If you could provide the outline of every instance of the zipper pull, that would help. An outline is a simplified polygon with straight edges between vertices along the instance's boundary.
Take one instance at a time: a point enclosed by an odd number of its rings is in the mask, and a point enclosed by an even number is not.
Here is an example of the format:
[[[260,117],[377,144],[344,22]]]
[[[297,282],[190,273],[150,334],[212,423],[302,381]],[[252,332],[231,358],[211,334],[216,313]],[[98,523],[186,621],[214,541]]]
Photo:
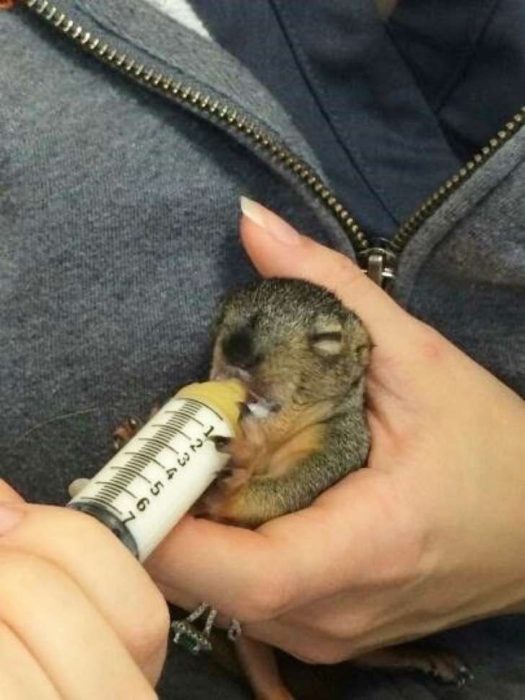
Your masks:
[[[387,288],[390,282],[395,279],[396,274],[397,256],[395,252],[391,249],[387,240],[383,239],[377,239],[372,246],[359,253],[358,257],[360,265],[366,272],[369,278],[382,288]]]

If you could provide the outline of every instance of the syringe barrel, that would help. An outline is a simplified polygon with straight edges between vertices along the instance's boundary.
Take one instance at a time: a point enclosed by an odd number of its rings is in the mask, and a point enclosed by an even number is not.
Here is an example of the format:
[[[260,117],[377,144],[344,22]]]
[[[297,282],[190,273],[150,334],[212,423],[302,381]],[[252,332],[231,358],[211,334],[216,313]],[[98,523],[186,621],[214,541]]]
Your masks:
[[[89,482],[67,505],[90,514],[108,526],[141,562],[145,559],[206,490],[228,461],[228,456],[218,451],[212,437],[234,437],[237,426],[240,406],[245,397],[244,386],[235,380],[221,381],[186,386],[164,405],[139,431]]]

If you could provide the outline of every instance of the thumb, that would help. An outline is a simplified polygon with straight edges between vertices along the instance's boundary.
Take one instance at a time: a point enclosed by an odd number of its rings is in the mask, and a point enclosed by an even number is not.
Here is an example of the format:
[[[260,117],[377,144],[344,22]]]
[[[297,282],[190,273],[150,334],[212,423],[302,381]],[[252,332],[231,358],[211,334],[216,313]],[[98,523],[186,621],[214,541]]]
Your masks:
[[[3,479],[0,479],[0,502],[9,503],[23,503],[24,499]]]
[[[414,321],[390,296],[373,283],[355,263],[345,256],[297,233],[291,226],[278,216],[257,202],[241,197],[241,209],[243,214],[240,226],[242,242],[254,265],[263,276],[288,277],[303,279],[327,288],[337,296],[345,306],[356,312],[366,325],[376,346],[388,341],[389,345],[408,331],[410,324],[416,325]],[[404,331],[400,334],[400,324],[405,324]]]

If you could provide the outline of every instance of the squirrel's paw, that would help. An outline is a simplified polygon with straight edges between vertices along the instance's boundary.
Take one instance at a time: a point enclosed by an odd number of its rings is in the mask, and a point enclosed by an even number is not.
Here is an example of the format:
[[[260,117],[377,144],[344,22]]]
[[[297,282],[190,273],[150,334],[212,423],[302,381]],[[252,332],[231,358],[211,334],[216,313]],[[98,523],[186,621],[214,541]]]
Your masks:
[[[224,498],[235,492],[248,483],[251,475],[248,469],[242,467],[228,466],[225,469],[223,474],[219,476],[217,487]]]
[[[141,428],[143,424],[142,421],[135,417],[131,416],[124,419],[112,432],[113,445],[116,452],[118,451],[134,437]],[[160,404],[155,403],[152,408],[148,416],[148,421],[157,413],[160,408]]]
[[[434,649],[410,643],[375,651],[354,659],[354,663],[361,666],[413,671],[420,671],[446,684],[453,684],[460,687],[472,680],[473,675],[461,658],[454,653],[443,649]]]
[[[206,518],[218,522],[225,522],[227,518],[225,503],[225,498],[218,489],[214,486],[194,504],[190,511],[193,516],[201,518]]]
[[[116,451],[120,450],[139,430],[141,426],[141,422],[135,417],[128,417],[117,426],[112,432],[113,446]]]
[[[223,521],[228,518],[232,497],[247,484],[250,478],[250,473],[244,467],[236,467],[230,464],[224,469],[215,482],[199,501],[193,509],[193,514],[219,521]]]
[[[198,502],[192,509],[192,514],[198,517],[204,517],[220,523],[237,524],[237,519],[234,514],[235,508],[236,494],[225,496],[218,488],[214,488],[202,498]]]
[[[262,483],[271,482],[271,479],[255,477],[251,478],[241,474],[236,473],[225,478],[224,491],[219,482],[210,489],[199,502],[199,506],[193,514],[206,517],[217,522],[249,528],[255,528],[273,517],[284,513],[275,513],[275,498],[265,498],[264,489],[262,495],[258,487]],[[274,493],[274,489],[270,489],[270,494]]]
[[[230,445],[232,438],[226,436],[216,435],[211,435],[208,439],[213,442],[217,451],[224,454],[230,454]]]
[[[237,469],[241,469],[251,474],[260,473],[262,465],[265,463],[265,459],[268,452],[268,441],[265,433],[259,422],[249,419],[241,421],[240,428],[240,434],[234,437],[228,437],[217,435],[210,435],[209,440],[213,442],[217,451],[230,456],[228,467],[233,470]]]

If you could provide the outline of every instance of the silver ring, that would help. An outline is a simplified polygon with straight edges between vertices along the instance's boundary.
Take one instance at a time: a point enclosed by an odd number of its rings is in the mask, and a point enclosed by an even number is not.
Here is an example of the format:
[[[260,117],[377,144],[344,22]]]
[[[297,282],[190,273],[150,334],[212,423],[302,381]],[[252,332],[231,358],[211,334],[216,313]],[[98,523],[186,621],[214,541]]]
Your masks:
[[[232,618],[227,633],[228,639],[234,643],[242,634],[242,630],[240,622],[236,618]]]
[[[210,636],[217,614],[217,610],[205,602],[203,602],[185,618],[181,620],[175,620],[171,626],[174,633],[173,642],[190,652],[196,655],[202,651],[212,651],[212,646]],[[242,629],[240,623],[237,619],[232,618],[227,631],[227,636],[230,641],[234,642],[242,635]],[[206,620],[202,631],[197,628],[193,623],[196,621],[207,612]]]

